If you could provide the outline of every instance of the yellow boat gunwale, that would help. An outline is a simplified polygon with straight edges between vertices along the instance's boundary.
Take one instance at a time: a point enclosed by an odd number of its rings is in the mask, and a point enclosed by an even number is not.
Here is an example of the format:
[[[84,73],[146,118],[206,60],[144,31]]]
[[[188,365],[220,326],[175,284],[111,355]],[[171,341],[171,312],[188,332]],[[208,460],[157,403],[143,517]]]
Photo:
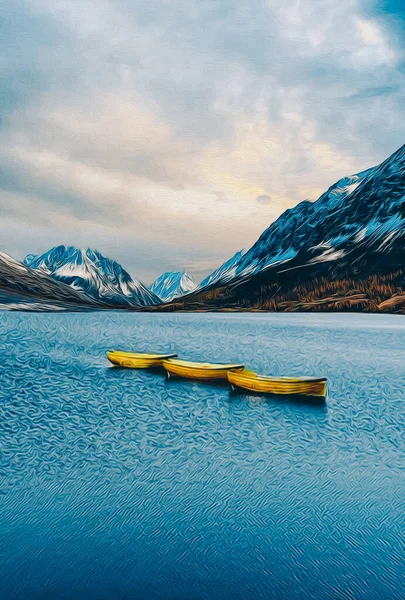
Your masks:
[[[239,388],[255,392],[266,393],[277,395],[297,395],[321,397],[324,398],[327,392],[327,379],[322,377],[289,377],[267,376],[260,375],[252,371],[245,370],[241,372],[228,372],[227,377],[230,384]]]
[[[163,366],[166,370],[169,377],[172,375],[185,378],[210,380],[215,379],[227,379],[227,374],[229,371],[238,370],[240,371],[244,369],[244,365],[231,363],[215,363],[197,362],[182,360],[170,359],[163,361]]]
[[[201,369],[201,368],[208,369],[217,369],[221,370],[226,369],[244,369],[244,364],[224,363],[213,363],[193,361],[189,361],[181,359],[173,358],[175,359],[168,359],[167,362],[174,365],[179,366],[183,366],[188,368],[192,368]]]
[[[169,354],[160,354],[140,353],[136,353],[117,350],[112,350],[107,352],[107,356],[115,355],[116,356],[121,356],[129,358],[140,359],[150,359],[163,360],[177,357],[177,354],[173,353]]]

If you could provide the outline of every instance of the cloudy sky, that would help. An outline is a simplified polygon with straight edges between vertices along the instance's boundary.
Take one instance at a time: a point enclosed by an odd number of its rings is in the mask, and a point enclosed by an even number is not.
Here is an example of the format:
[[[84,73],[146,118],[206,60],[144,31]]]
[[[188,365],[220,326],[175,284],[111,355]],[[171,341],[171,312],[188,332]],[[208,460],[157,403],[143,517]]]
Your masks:
[[[251,245],[265,228],[287,208],[306,198],[315,199],[335,180],[379,163],[405,142],[405,11],[402,0],[0,0],[2,51],[0,61],[2,76],[0,139],[0,249],[21,260],[28,252],[38,253],[60,243],[94,247],[120,261],[125,268],[148,283],[165,270],[188,269],[198,280],[238,250]]]

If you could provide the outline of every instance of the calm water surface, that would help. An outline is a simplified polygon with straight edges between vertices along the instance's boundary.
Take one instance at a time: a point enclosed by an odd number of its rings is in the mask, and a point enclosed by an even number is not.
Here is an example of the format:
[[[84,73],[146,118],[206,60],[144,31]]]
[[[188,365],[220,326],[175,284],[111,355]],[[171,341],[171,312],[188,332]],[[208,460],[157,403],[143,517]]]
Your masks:
[[[4,312],[0,313],[1,365],[0,408],[0,598],[5,599],[159,599],[182,600],[229,599],[405,599],[405,317],[369,315],[168,315],[104,313],[82,314],[29,314]],[[243,363],[267,373],[285,375],[326,375],[329,379],[329,396],[324,406],[294,403],[283,399],[231,394],[227,387],[164,379],[162,374],[109,368],[104,351],[113,348],[177,352],[186,358]]]

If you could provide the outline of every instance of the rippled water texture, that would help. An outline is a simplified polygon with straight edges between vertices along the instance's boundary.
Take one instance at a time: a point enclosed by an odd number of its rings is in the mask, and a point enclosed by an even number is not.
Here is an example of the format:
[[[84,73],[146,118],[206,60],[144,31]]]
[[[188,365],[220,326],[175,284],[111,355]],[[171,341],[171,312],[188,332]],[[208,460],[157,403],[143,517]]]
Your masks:
[[[90,314],[25,314],[4,312],[0,314],[1,342],[1,395],[0,595],[2,599],[227,599],[405,599],[405,427],[405,317],[369,315],[195,315],[94,313]],[[329,379],[329,397],[324,407],[253,396],[230,394],[228,387],[169,380],[160,374],[108,367],[104,351],[114,348],[179,352],[183,357],[219,361],[240,361],[269,374],[326,375]]]

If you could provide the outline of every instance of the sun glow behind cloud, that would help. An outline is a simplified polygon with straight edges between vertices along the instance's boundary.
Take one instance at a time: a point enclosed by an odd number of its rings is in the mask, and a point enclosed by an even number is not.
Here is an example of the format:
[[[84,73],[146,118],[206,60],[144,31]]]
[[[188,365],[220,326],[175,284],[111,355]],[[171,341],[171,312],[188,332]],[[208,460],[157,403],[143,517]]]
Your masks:
[[[22,258],[25,253],[45,251],[54,242],[93,246],[119,260],[148,282],[165,270],[187,268],[200,278],[240,248],[249,246],[278,214],[305,198],[315,199],[337,179],[379,162],[403,143],[405,127],[402,123],[404,96],[402,40],[395,22],[355,0],[325,0],[206,2],[84,0],[77,2],[63,0],[22,1],[7,7],[4,17],[8,35],[5,40],[5,101],[2,124],[1,249]]]

